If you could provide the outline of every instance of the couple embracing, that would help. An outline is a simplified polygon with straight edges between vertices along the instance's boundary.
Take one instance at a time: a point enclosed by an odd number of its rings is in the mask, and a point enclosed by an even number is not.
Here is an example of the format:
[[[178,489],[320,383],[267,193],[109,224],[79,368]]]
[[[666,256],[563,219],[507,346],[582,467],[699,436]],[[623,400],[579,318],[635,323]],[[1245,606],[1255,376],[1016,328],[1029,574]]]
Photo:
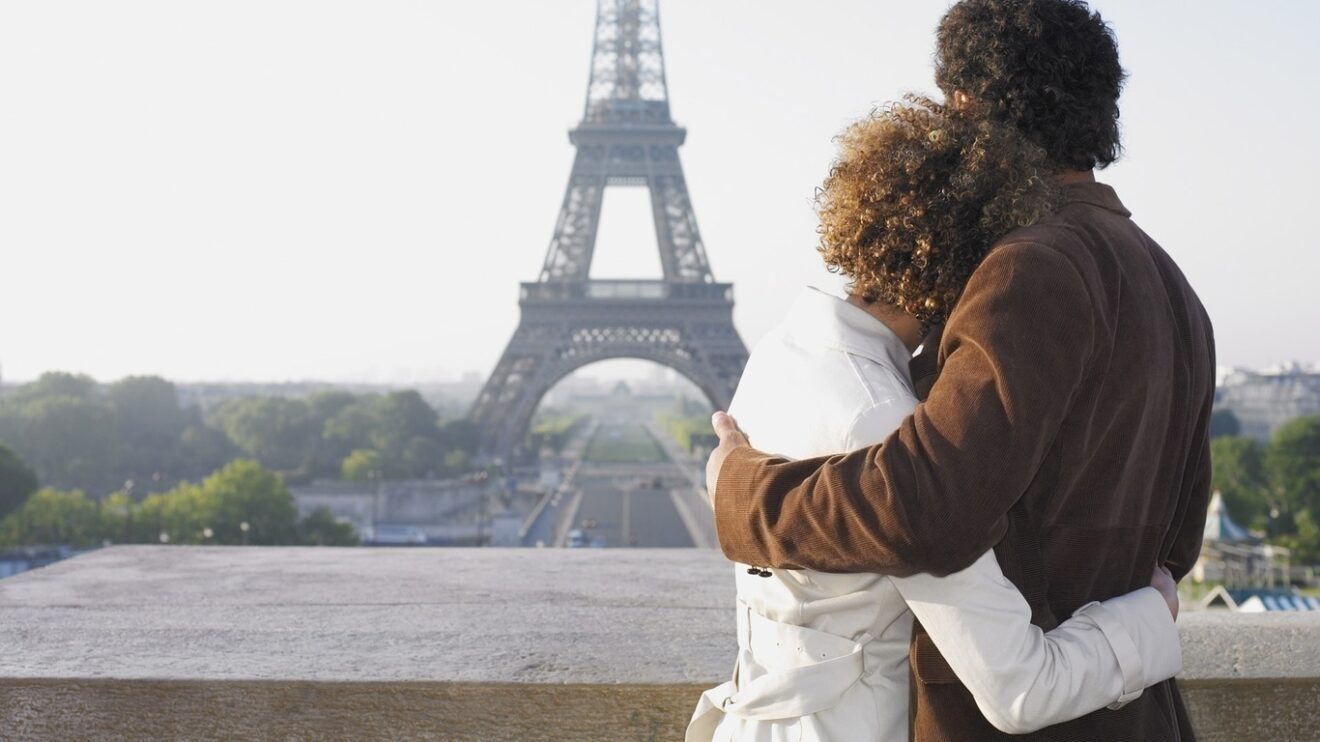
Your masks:
[[[1173,678],[1180,669],[1176,585],[1198,557],[1209,490],[1208,426],[1214,386],[1213,336],[1204,308],[1170,257],[1135,224],[1113,190],[1092,176],[1118,156],[1118,98],[1124,75],[1111,29],[1080,0],[962,0],[948,11],[938,28],[937,79],[946,103],[911,97],[871,115],[842,134],[838,159],[818,195],[822,257],[850,280],[846,299],[807,288],[753,352],[730,409],[714,419],[721,442],[709,461],[707,477],[721,547],[736,566],[738,655],[732,679],[703,694],[689,726],[688,740],[979,740],[1026,734],[1028,739],[1109,742],[1195,739]]]

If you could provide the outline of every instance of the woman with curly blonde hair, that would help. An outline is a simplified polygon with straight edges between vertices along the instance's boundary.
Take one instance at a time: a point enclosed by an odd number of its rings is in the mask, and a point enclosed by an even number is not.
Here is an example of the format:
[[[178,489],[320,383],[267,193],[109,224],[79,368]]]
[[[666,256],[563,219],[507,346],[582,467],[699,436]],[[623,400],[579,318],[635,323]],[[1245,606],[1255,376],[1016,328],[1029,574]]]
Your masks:
[[[817,196],[821,253],[829,268],[850,277],[855,295],[900,309],[927,327],[943,324],[974,269],[997,240],[1015,228],[1029,226],[1056,209],[1061,193],[1044,153],[1011,128],[961,115],[925,98],[909,97],[904,104],[894,105],[851,126],[838,139],[841,153]]]
[[[1003,235],[1051,214],[1060,198],[1046,155],[1011,127],[972,119],[923,98],[909,98],[856,123],[839,137],[840,153],[817,197],[821,253],[828,267],[849,278],[849,297],[841,298],[808,288],[751,356],[730,409],[757,447],[795,460],[862,448],[886,438],[918,403],[907,371],[911,353],[929,329],[945,321],[975,268]],[[687,740],[908,740],[908,651],[915,614],[990,722],[1003,732],[1024,733],[1101,709],[1125,696],[1133,667],[1119,660],[1120,648],[1135,647],[1144,661],[1140,676],[1147,685],[1175,675],[1181,662],[1172,615],[1177,591],[1158,569],[1150,587],[1085,607],[1047,634],[1032,625],[1029,604],[1002,572],[993,552],[987,552],[968,569],[945,577],[831,573],[737,565],[738,657],[731,680],[703,694],[688,729]]]

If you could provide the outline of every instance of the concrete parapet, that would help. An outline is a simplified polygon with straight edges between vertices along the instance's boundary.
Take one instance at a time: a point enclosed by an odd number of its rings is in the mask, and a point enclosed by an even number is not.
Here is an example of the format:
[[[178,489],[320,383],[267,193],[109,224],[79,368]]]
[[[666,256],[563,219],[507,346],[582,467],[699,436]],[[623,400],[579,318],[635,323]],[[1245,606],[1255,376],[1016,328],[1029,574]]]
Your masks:
[[[699,690],[725,679],[733,659],[732,567],[711,550],[386,549],[127,546],[108,548],[0,581],[0,739],[305,739],[584,740],[678,740]],[[1320,616],[1188,613],[1181,619],[1186,669],[1181,682],[1201,740],[1310,739],[1320,725]]]

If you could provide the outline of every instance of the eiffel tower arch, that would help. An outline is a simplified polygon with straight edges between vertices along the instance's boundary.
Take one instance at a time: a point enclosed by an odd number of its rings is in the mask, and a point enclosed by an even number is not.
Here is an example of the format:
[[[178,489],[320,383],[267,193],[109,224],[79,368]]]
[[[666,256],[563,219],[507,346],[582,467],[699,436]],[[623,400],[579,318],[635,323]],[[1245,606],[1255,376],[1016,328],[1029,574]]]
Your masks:
[[[522,442],[538,402],[554,384],[579,367],[612,358],[639,358],[673,368],[700,388],[714,407],[727,407],[747,359],[746,348],[734,327],[732,284],[715,282],[699,232],[678,153],[687,131],[673,122],[669,109],[657,0],[599,0],[584,120],[569,133],[576,154],[554,233],[537,281],[521,284],[519,326],[469,413],[480,430],[483,453],[505,458]],[[593,280],[589,276],[604,192],[609,185],[648,188],[663,276],[660,280]]]

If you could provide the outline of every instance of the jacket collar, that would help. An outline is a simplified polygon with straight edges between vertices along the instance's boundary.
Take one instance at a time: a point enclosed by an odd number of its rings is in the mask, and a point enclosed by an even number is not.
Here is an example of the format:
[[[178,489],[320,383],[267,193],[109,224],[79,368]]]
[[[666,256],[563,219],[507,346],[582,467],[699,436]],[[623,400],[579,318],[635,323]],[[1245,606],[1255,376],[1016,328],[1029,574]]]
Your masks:
[[[1131,212],[1125,208],[1112,187],[1106,184],[1097,182],[1088,182],[1064,185],[1064,198],[1067,203],[1083,203],[1099,207],[1116,213],[1124,217],[1131,217]]]
[[[896,369],[906,378],[911,354],[900,338],[883,323],[860,308],[843,299],[813,287],[805,287],[792,305],[782,325],[797,342],[806,346],[839,350],[859,356]]]

